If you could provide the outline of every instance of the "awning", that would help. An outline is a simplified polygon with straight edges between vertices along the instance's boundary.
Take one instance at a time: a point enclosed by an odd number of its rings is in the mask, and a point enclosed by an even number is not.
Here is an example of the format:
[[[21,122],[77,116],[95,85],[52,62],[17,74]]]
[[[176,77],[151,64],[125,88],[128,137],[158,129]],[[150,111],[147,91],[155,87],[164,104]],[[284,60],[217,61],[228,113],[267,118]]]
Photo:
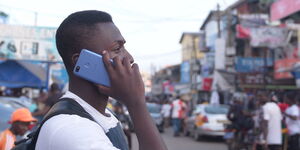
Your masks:
[[[5,61],[0,62],[0,86],[3,86],[11,88],[19,88],[24,87],[41,88],[46,86],[47,70],[41,66],[37,64],[32,63],[28,61],[7,60]]]

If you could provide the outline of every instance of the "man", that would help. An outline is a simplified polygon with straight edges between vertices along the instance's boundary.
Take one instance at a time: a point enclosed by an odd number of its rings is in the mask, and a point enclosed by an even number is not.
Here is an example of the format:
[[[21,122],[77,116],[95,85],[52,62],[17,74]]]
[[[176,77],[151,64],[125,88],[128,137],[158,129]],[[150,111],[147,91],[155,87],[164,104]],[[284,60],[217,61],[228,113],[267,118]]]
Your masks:
[[[163,106],[162,104],[161,114],[163,114],[164,119],[163,123],[164,121],[164,128],[170,127],[169,126],[170,122],[169,124],[171,109],[171,105],[169,101],[170,100],[165,100]]]
[[[178,97],[177,98],[176,100],[172,102],[171,107],[172,112],[171,114],[172,122],[174,133],[174,135],[175,137],[180,135],[180,131],[182,127],[183,120],[185,116],[186,105],[184,101],[183,102],[182,98]]]
[[[22,136],[29,130],[29,126],[32,122],[36,122],[37,120],[34,118],[32,116],[29,110],[25,108],[20,108],[13,112],[10,122],[11,123],[11,127],[8,129],[7,129],[0,134],[0,150],[9,150],[13,148],[14,147],[14,143],[16,140],[16,136],[18,135]]]
[[[40,122],[42,119],[47,113],[50,109],[58,100],[62,95],[61,91],[58,84],[56,83],[52,83],[54,84],[51,84],[49,91],[46,97],[44,96],[42,91],[39,93],[41,94],[40,96],[41,100],[44,105],[44,106],[35,112],[32,113],[32,115],[38,119]]]
[[[235,96],[233,99],[233,103],[234,104],[230,105],[230,108],[227,114],[227,118],[232,122],[232,128],[233,128],[238,131],[241,131],[243,128],[243,124],[245,117],[243,111],[243,102],[241,97],[239,96]]]
[[[113,141],[114,135],[119,134],[120,126],[118,121],[106,107],[109,96],[117,100],[127,106],[129,112],[134,125],[139,144],[139,149],[144,150],[165,150],[166,147],[149,114],[146,107],[144,85],[137,64],[133,64],[134,61],[132,57],[127,51],[124,46],[126,42],[119,30],[114,24],[110,15],[101,11],[92,10],[73,13],[63,21],[57,30],[56,35],[56,40],[57,48],[63,60],[69,76],[69,90],[62,98],[70,98],[82,106],[85,111],[93,117],[94,121],[75,115],[60,114],[51,118],[44,123],[39,134],[36,145],[36,150],[88,150],[92,149],[103,150],[129,149],[122,145],[126,144],[126,140]],[[92,83],[79,77],[74,75],[72,71],[82,49],[88,49],[103,56],[103,60],[111,82],[111,87],[106,87]],[[121,143],[122,148],[117,146],[116,142]],[[109,60],[113,58],[113,64]]]
[[[263,138],[261,142],[264,146],[264,147],[269,149],[270,150],[280,150],[281,148],[282,142],[281,125],[281,121],[282,117],[280,109],[276,103],[268,98],[265,93],[259,93],[258,96],[263,106],[262,105],[263,113],[263,122],[261,126],[262,126],[263,134]]]
[[[299,145],[300,127],[300,123],[299,116],[300,118],[299,107],[297,106],[296,97],[296,93],[290,92],[289,94],[288,92],[285,98],[286,103],[290,105],[289,106],[284,113],[286,123],[288,130],[288,136],[289,134],[288,141],[288,150],[294,150],[299,149]]]

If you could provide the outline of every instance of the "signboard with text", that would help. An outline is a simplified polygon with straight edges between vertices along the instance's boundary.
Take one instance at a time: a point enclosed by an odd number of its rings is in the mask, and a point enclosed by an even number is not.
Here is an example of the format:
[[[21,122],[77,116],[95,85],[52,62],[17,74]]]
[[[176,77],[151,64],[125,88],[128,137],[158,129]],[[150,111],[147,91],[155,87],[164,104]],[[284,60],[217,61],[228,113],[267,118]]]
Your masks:
[[[272,48],[281,47],[286,45],[286,40],[288,36],[288,30],[287,28],[273,27],[262,27],[258,28],[252,28],[250,31],[250,43],[252,47],[267,47]]]
[[[180,79],[180,83],[189,83],[190,81],[190,65],[188,61],[183,61],[185,62],[182,62],[180,70],[181,74]]]
[[[299,11],[300,9],[300,0],[279,0],[275,2],[274,2],[271,7],[271,20],[273,21],[277,20],[282,19]]]
[[[37,60],[48,61],[62,61],[57,51],[55,42],[55,38],[56,28],[48,27],[19,26],[14,25],[0,24],[0,58],[9,59]]]
[[[281,59],[283,60],[279,60],[275,62],[274,69],[274,78],[277,79],[289,79],[293,78],[292,74],[290,73],[292,72],[287,70],[291,70],[294,64],[298,62],[300,62],[300,60],[298,59]]]
[[[237,73],[238,72],[246,73],[253,72],[263,72],[265,67],[274,65],[273,64],[273,60],[270,58],[266,58],[266,63],[264,58],[260,58],[244,57],[237,57],[235,61],[235,65]]]

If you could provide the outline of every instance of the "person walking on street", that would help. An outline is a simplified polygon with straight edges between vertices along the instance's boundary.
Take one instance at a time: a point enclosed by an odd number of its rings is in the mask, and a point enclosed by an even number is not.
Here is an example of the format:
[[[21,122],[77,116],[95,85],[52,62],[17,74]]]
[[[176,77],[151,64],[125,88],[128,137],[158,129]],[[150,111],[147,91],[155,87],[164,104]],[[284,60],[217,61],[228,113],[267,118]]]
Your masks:
[[[177,98],[176,100],[172,102],[171,107],[172,112],[171,114],[172,120],[172,124],[174,132],[174,136],[178,136],[180,135],[180,131],[182,127],[182,125],[185,115],[186,105],[184,101],[183,102],[182,98],[178,97]]]
[[[264,146],[264,148],[266,148],[269,150],[280,150],[282,146],[282,142],[281,123],[282,117],[280,109],[278,105],[273,101],[267,97],[265,93],[260,93],[258,97],[262,101],[263,107],[262,105],[263,113],[263,118],[264,120],[262,124],[263,137],[262,141],[261,141]]]
[[[286,97],[285,98],[286,103],[290,105],[289,106],[284,113],[286,123],[288,130],[288,150],[296,150],[300,148],[299,146],[300,128],[300,123],[299,116],[300,118],[299,108],[297,105],[296,98],[296,94],[291,92],[292,93],[287,93]]]
[[[29,129],[30,124],[37,121],[35,118],[33,118],[29,110],[25,108],[19,108],[12,113],[11,120],[10,119],[11,126],[10,128],[3,131],[0,135],[0,150],[10,150],[14,147],[14,143],[16,140],[16,136],[18,135],[23,136]]]
[[[170,123],[171,106],[170,102],[168,100],[167,99],[162,106],[161,113],[163,114],[164,122],[164,128],[165,128],[169,127]]]
[[[37,150],[128,150],[129,148],[120,123],[114,115],[106,108],[109,97],[111,97],[122,103],[127,107],[134,126],[138,141],[140,150],[165,150],[167,149],[147,109],[145,101],[145,90],[138,66],[124,46],[126,42],[116,25],[113,23],[111,15],[103,11],[91,10],[86,10],[73,13],[66,18],[59,26],[56,33],[56,43],[58,51],[65,65],[69,78],[69,90],[62,96],[62,100],[58,101],[52,108],[56,108],[64,104],[72,104],[71,108],[66,106],[65,111],[72,111],[72,106],[82,113],[68,114],[58,114],[45,121],[39,132],[35,148]],[[87,49],[98,54],[102,55],[104,64],[110,79],[110,87],[95,84],[75,75],[73,71],[82,49]],[[50,113],[56,110],[50,109]]]

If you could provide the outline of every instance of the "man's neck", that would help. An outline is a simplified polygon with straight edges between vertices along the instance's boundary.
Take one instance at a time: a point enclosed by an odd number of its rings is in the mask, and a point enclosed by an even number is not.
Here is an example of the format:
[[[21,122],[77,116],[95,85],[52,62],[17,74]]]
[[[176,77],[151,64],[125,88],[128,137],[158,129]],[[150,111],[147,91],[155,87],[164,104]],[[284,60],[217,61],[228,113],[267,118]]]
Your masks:
[[[90,83],[85,81],[79,80],[79,81],[77,80],[72,82],[72,81],[70,78],[69,89],[70,91],[78,96],[83,100],[93,107],[102,114],[105,115],[106,115],[105,110],[107,103],[108,97],[99,93],[96,87]]]

